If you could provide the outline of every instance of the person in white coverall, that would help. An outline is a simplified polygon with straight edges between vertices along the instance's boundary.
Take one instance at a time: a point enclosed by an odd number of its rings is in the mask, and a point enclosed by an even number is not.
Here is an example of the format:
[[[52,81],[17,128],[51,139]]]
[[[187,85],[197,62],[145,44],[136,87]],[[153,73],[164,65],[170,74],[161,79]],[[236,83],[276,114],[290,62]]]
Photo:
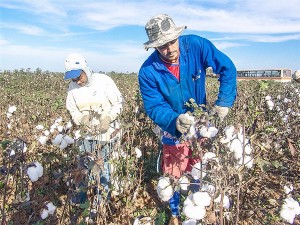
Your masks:
[[[116,119],[122,110],[123,104],[123,99],[121,93],[112,79],[105,74],[95,73],[89,68],[85,59],[83,56],[77,53],[73,53],[68,55],[65,61],[65,80],[71,79],[68,90],[66,102],[66,106],[71,115],[73,122],[77,125],[81,125],[83,129],[85,129],[89,131],[79,145],[81,152],[88,152],[98,159],[101,157],[104,165],[100,174],[100,182],[108,192],[108,187],[110,179],[110,167],[108,162],[108,158],[114,142],[119,138],[120,138],[119,125]],[[75,203],[84,203],[87,199],[87,193],[81,192],[80,194],[72,197],[71,200]]]

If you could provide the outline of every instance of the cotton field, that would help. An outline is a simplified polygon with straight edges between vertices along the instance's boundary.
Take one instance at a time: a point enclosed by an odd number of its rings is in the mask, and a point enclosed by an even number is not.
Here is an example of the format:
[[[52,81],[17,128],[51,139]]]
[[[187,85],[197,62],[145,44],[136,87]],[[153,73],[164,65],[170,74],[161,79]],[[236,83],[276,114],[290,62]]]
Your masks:
[[[70,204],[70,196],[76,184],[86,182],[87,168],[93,163],[101,169],[101,162],[94,161],[93,155],[79,153],[78,144],[84,131],[72,123],[70,116],[65,107],[67,84],[62,74],[44,73],[38,75],[33,73],[21,74],[16,72],[0,74],[1,90],[0,119],[0,208],[2,224],[166,224],[171,216],[168,202],[175,190],[180,192],[181,198],[180,213],[183,224],[300,224],[300,91],[300,84],[295,82],[287,83],[279,83],[259,81],[241,81],[238,85],[238,94],[236,103],[225,120],[221,121],[216,117],[207,115],[201,108],[190,101],[194,108],[193,114],[195,121],[188,134],[182,138],[191,142],[194,154],[202,157],[202,162],[194,165],[190,173],[186,173],[179,180],[161,173],[160,166],[161,144],[154,125],[145,114],[139,92],[136,74],[113,74],[112,76],[125,98],[126,106],[120,120],[123,135],[110,158],[112,166],[111,196],[110,201],[104,201],[105,195],[98,205],[94,207],[96,182],[88,182],[87,189],[88,201],[84,204],[76,205]],[[212,107],[216,97],[218,86],[216,78],[212,78],[207,81],[208,109]],[[200,183],[193,183],[193,179],[200,179]],[[191,187],[196,187],[197,191],[192,192]]]

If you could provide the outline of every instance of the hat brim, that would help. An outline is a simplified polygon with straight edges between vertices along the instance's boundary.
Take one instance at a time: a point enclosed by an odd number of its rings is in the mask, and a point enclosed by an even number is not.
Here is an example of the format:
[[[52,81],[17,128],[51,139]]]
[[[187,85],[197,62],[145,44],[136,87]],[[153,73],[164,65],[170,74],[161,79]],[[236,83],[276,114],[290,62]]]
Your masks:
[[[79,69],[77,70],[73,70],[65,72],[65,76],[64,78],[65,80],[72,79],[79,77],[82,71],[83,70]]]
[[[188,27],[184,26],[180,26],[182,27],[176,27],[176,28],[172,33],[166,34],[164,36],[163,40],[160,38],[154,41],[148,41],[144,43],[144,47],[147,51],[150,48],[155,48],[163,45],[179,37],[179,35]]]

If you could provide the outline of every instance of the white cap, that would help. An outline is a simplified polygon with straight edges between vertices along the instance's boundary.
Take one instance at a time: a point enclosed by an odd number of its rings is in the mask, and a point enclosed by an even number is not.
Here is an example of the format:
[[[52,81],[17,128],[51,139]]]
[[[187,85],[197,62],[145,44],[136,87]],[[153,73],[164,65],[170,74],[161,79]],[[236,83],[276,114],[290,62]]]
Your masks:
[[[68,55],[65,61],[65,70],[66,70],[64,79],[66,80],[69,79],[73,79],[79,77],[81,73],[81,71],[87,67],[87,63],[85,59],[81,54],[76,53],[72,53]]]

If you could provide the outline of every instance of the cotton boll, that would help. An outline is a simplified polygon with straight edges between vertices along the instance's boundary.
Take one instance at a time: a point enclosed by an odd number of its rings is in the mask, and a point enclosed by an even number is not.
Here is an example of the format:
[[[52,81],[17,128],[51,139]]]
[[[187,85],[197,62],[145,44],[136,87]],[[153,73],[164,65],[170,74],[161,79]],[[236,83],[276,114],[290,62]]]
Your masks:
[[[43,132],[45,136],[49,136],[50,133],[49,130],[46,130]]]
[[[55,123],[59,123],[62,122],[62,117],[58,117],[55,121]]]
[[[207,192],[195,192],[193,195],[193,201],[195,205],[200,206],[204,206],[202,207],[208,206],[210,205],[211,199],[211,198]]]
[[[274,106],[274,102],[273,102],[270,100],[268,100],[267,103],[269,110],[273,110]]]
[[[216,159],[216,154],[212,152],[206,152],[203,157],[202,159],[202,163],[205,164],[207,164],[208,161],[213,160],[218,161],[217,157]]]
[[[282,119],[283,122],[287,123],[288,121],[288,115],[284,115]]]
[[[208,128],[209,138],[215,137],[217,135],[218,131],[219,130],[215,127],[211,126]]]
[[[291,224],[295,221],[294,220],[295,216],[300,214],[300,207],[298,202],[296,201],[291,197],[287,197],[284,201],[284,203],[280,212],[280,217]]]
[[[190,205],[194,205],[193,198],[193,194],[191,194],[188,196],[187,197],[184,202],[183,205],[184,206]]]
[[[69,122],[66,124],[66,129],[70,129],[72,126],[72,125],[71,121],[67,121]]]
[[[239,151],[243,149],[241,141],[238,139],[234,139],[231,143],[229,148],[230,152],[235,152],[237,150]]]
[[[12,149],[10,152],[9,156],[14,156],[15,155],[15,151]]]
[[[49,214],[49,211],[46,209],[42,209],[40,216],[41,216],[41,220],[42,218],[43,220],[47,218]]]
[[[196,134],[195,124],[192,124],[190,127],[188,132],[185,137],[188,139],[189,139],[193,138]]]
[[[183,213],[190,219],[200,220],[204,218],[206,214],[206,211],[204,207],[203,206],[191,205],[187,205],[183,207]]]
[[[192,177],[197,180],[201,178],[201,163],[199,162],[195,164],[192,169],[191,172]],[[202,177],[203,179],[206,175],[207,174],[203,171],[205,171],[205,167],[202,163]]]
[[[292,101],[290,99],[286,98],[284,98],[283,102],[286,103],[290,103]]]
[[[178,182],[180,186],[181,190],[186,191],[188,190],[189,183],[189,179],[185,176],[182,176],[178,181]]]
[[[272,99],[271,96],[269,96],[269,95],[265,97],[265,100],[268,101]]]
[[[52,144],[56,145],[60,145],[62,141],[63,137],[63,135],[62,134],[58,134],[52,142]]]
[[[57,127],[57,129],[60,133],[61,132],[63,131],[64,127],[60,125]]]
[[[244,165],[249,169],[253,167],[253,158],[251,156],[245,155],[244,157]],[[243,159],[243,158],[240,158],[238,162],[238,165],[242,165]]]
[[[34,165],[36,166],[31,166],[27,168],[27,174],[31,181],[34,182],[38,180],[43,174],[43,169],[42,165],[38,162],[34,162]]]
[[[235,130],[235,127],[233,126],[229,126],[225,127],[224,131],[226,138],[231,140],[231,139],[235,138],[236,135],[234,134]]]
[[[288,194],[292,191],[293,191],[293,186],[291,185],[285,185],[284,187],[284,191],[287,195]]]
[[[163,200],[161,201],[168,201],[173,195],[174,191],[172,186],[170,182],[170,178],[168,177],[163,177],[159,179],[156,189],[159,197]]]
[[[64,141],[69,145],[69,144],[73,144],[74,143],[74,139],[70,137],[67,135],[66,134],[63,138]]]
[[[189,219],[184,221],[183,220],[182,225],[197,225],[197,220],[193,219]]]
[[[195,122],[195,118],[187,113],[184,114],[186,118],[194,123]]]
[[[42,125],[38,125],[37,124],[36,129],[41,130],[45,129],[44,128],[44,126]]]
[[[80,130],[76,130],[75,132],[74,130],[74,135],[76,140],[77,140],[81,137]]]
[[[55,124],[51,125],[50,129],[54,130],[55,129],[57,128],[58,124],[54,123]]]
[[[43,169],[42,165],[38,162],[36,162],[34,163],[36,167],[35,167],[38,177],[41,177],[43,174]]]
[[[47,206],[49,214],[53,214],[55,212],[56,206],[54,206],[52,202],[50,202],[45,206]]]
[[[230,207],[230,201],[228,197],[229,196],[224,195],[223,200],[223,207],[227,209],[231,208]],[[218,204],[221,202],[221,195],[220,195],[213,201]]]
[[[252,148],[250,144],[246,144],[245,147],[244,151],[245,149],[245,154],[250,155],[252,151]]]
[[[160,194],[158,194],[162,201],[169,201],[173,195],[173,190],[172,186],[168,186],[167,188],[163,189],[158,193]]]
[[[27,150],[28,149],[25,143],[24,143],[23,148],[23,152],[24,154]]]
[[[206,192],[207,192],[211,195],[214,194],[216,189],[215,186],[211,185],[204,184],[203,186],[202,184],[201,191]]]
[[[136,147],[135,149],[136,157],[139,158],[142,156],[142,153],[140,149]]]
[[[47,139],[47,136],[40,136],[38,140],[40,143],[40,144],[45,145],[47,141],[48,137]]]
[[[27,174],[30,180],[33,182],[37,181],[38,179],[39,178],[36,170],[35,167],[31,166],[33,167],[29,167],[27,170]]]
[[[234,158],[237,160],[241,158],[242,158],[243,154],[243,149],[241,148],[236,148],[234,152]]]
[[[222,137],[221,139],[220,137],[220,142],[223,144],[228,144],[231,140],[231,139],[226,137]]]
[[[287,222],[291,224],[293,224],[295,216],[295,214],[293,214],[289,211],[291,210],[283,209],[280,211],[280,217]]]
[[[8,112],[12,114],[13,113],[15,112],[17,108],[15,107],[17,106],[11,106],[8,108]]]
[[[68,145],[68,144],[63,138],[62,140],[59,147],[60,147],[60,151],[61,150],[65,149]]]
[[[6,113],[7,118],[9,119],[12,115],[11,113]]]

